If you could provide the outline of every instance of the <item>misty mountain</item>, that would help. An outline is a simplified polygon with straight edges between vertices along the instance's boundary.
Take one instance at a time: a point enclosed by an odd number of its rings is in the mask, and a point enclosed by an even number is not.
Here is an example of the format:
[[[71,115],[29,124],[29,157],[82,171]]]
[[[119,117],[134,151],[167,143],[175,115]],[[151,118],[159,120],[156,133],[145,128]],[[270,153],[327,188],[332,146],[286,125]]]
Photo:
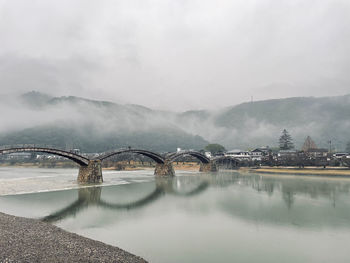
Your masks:
[[[233,144],[235,140],[240,142],[243,147],[250,147],[253,145],[264,145],[277,146],[278,138],[284,128],[288,130],[293,137],[296,147],[300,148],[308,135],[314,139],[318,147],[329,148],[328,142],[332,140],[332,146],[338,150],[344,150],[346,142],[350,140],[349,127],[350,129],[350,95],[345,96],[316,98],[312,97],[304,98],[293,98],[259,101],[251,103],[245,103],[225,109],[215,117],[214,126],[224,130],[233,141],[223,140],[219,142]]]
[[[334,147],[339,150],[344,150],[346,141],[350,140],[350,136],[349,132],[350,126],[350,95],[345,96],[316,98],[311,97],[307,98],[293,98],[273,100],[261,101],[250,103],[244,103],[227,109],[215,118],[215,126],[229,130],[237,134],[243,134],[239,136],[243,145],[254,145],[265,142],[268,145],[276,145],[279,136],[283,128],[288,130],[294,139],[296,147],[300,148],[307,136],[310,135],[315,141],[318,146],[328,148],[328,141],[331,140]]]
[[[123,105],[105,101],[96,101],[72,96],[66,97],[53,97],[37,92],[30,92],[20,96],[19,100],[14,102],[6,108],[8,113],[6,119],[13,117],[12,122],[18,125],[11,125],[9,130],[4,129],[0,131],[0,145],[27,144],[42,144],[70,148],[79,148],[85,152],[99,152],[124,147],[143,148],[161,152],[166,151],[176,151],[177,147],[188,149],[201,149],[209,143],[201,137],[187,132],[173,124],[168,118],[172,113],[152,110],[142,106],[129,104]],[[17,112],[20,107],[20,114]]]
[[[293,138],[296,147],[300,149],[307,135],[311,137],[319,147],[329,147],[328,141],[332,140],[332,145],[335,149],[344,150],[346,142],[350,140],[349,132],[350,128],[350,95],[324,98],[305,97],[269,100],[244,103],[234,106],[213,111],[205,110],[180,112],[182,113],[154,110],[138,105],[128,104],[124,105],[105,101],[90,100],[73,96],[67,97],[54,97],[36,92],[31,92],[22,95],[19,99],[8,103],[2,103],[1,111],[5,106],[9,117],[5,118],[4,125],[0,131],[0,144],[30,143],[55,145],[55,146],[80,148],[84,151],[93,152],[128,146],[150,149],[157,151],[175,151],[177,147],[188,149],[202,149],[209,142],[222,143],[227,149],[238,148],[245,149],[268,145],[276,148],[282,129],[287,129]]]
[[[177,117],[182,124],[187,127],[186,131],[198,134],[210,142],[215,142],[223,144],[227,149],[238,148],[247,149],[267,145],[274,147],[278,147],[278,139],[283,129],[287,129],[293,137],[296,148],[300,148],[307,136],[311,136],[315,141],[318,147],[328,148],[331,140],[333,150],[343,151],[347,141],[350,141],[350,119],[349,115],[350,111],[350,95],[344,95],[346,96],[314,98],[316,97],[300,97],[260,101],[245,103],[211,112],[207,111],[192,111],[179,114]]]
[[[20,144],[31,144],[51,146],[55,147],[78,148],[85,152],[100,152],[123,147],[128,147],[145,149],[159,152],[168,151],[176,151],[177,146],[187,149],[191,148],[198,149],[202,149],[208,142],[204,140],[199,136],[194,136],[177,129],[162,129],[129,133],[111,134],[103,136],[89,131],[85,133],[78,129],[72,128],[66,128],[58,126],[40,126],[38,127],[26,129],[8,134],[0,137],[1,144],[11,145]]]

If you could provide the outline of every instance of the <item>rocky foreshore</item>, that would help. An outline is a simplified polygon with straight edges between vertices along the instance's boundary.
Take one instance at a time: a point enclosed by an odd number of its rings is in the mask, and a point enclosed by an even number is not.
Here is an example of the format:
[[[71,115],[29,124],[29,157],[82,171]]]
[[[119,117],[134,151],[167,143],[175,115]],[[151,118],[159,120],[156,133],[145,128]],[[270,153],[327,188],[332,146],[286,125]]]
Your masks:
[[[0,262],[92,262],[146,262],[145,260],[137,256],[131,254],[121,249],[90,239],[68,232],[48,223],[33,219],[18,217],[0,213]]]

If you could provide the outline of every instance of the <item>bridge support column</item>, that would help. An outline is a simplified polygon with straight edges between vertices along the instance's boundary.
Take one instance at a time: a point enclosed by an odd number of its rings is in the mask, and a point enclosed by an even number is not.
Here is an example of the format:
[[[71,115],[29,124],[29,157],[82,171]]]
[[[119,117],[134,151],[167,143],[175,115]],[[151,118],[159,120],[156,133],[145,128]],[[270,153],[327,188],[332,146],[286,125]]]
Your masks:
[[[81,183],[102,183],[103,181],[101,164],[101,160],[90,160],[87,166],[80,166],[79,171],[78,178],[78,182]]]
[[[159,176],[175,176],[175,172],[171,161],[167,160],[165,160],[164,164],[158,163],[156,165],[154,175]]]
[[[203,172],[215,172],[217,171],[217,167],[215,163],[212,161],[208,162],[210,163],[201,163],[200,166],[200,170],[198,171]]]

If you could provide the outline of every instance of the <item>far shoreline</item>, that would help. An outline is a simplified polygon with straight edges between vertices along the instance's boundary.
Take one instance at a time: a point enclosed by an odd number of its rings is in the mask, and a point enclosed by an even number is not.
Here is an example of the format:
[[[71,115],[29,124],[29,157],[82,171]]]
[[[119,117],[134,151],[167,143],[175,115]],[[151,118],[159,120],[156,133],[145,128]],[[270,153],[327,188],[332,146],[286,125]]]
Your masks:
[[[337,167],[329,166],[325,168],[312,166],[301,168],[293,166],[256,166],[254,167],[238,167],[235,169],[223,169],[220,171],[234,171],[243,173],[248,172],[259,174],[282,175],[311,176],[334,177],[339,177],[350,178],[350,167]],[[65,162],[57,162],[54,166],[44,165],[40,165],[40,163],[32,163],[29,162],[25,163],[17,163],[13,164],[7,163],[0,163],[0,168],[10,167],[19,168],[28,168],[51,169],[74,169],[79,167],[77,165]],[[141,164],[141,162],[136,162],[133,161],[129,162],[120,162],[112,163],[107,167],[103,167],[102,170],[109,171],[128,171],[151,170],[155,169],[154,165]],[[173,166],[175,170],[192,172],[199,171],[200,166],[198,162],[174,162]]]
[[[350,178],[350,168],[346,167],[325,167],[327,168],[319,167],[306,167],[302,168],[294,167],[264,167],[266,166],[262,167],[248,168],[248,171],[253,173],[262,174],[271,174],[275,175],[279,174],[292,175],[311,176],[334,177],[341,177]]]
[[[79,168],[79,166],[73,163],[69,162],[57,162],[53,165],[49,163],[24,162],[20,162],[12,164],[8,162],[0,163],[0,167],[30,168],[59,169],[70,169]],[[146,170],[150,170],[155,169],[155,165],[148,165],[145,163],[143,164],[140,162],[131,161],[130,163],[126,161],[120,162],[114,162],[107,166],[102,167],[102,170],[113,171],[129,171]],[[173,162],[173,166],[175,170],[199,171],[200,165],[198,162]]]

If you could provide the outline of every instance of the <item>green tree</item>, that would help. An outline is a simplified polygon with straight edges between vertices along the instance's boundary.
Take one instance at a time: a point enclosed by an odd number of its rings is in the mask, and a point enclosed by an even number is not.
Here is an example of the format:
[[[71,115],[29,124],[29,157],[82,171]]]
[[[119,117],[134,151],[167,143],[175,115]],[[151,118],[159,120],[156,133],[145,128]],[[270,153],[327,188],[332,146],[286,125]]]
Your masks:
[[[285,128],[282,132],[282,134],[279,139],[279,146],[281,150],[289,150],[294,148],[294,146],[292,138],[286,129]]]
[[[212,152],[210,153],[214,154],[218,152],[222,152],[226,151],[225,147],[219,144],[208,144],[204,149],[207,151]]]

